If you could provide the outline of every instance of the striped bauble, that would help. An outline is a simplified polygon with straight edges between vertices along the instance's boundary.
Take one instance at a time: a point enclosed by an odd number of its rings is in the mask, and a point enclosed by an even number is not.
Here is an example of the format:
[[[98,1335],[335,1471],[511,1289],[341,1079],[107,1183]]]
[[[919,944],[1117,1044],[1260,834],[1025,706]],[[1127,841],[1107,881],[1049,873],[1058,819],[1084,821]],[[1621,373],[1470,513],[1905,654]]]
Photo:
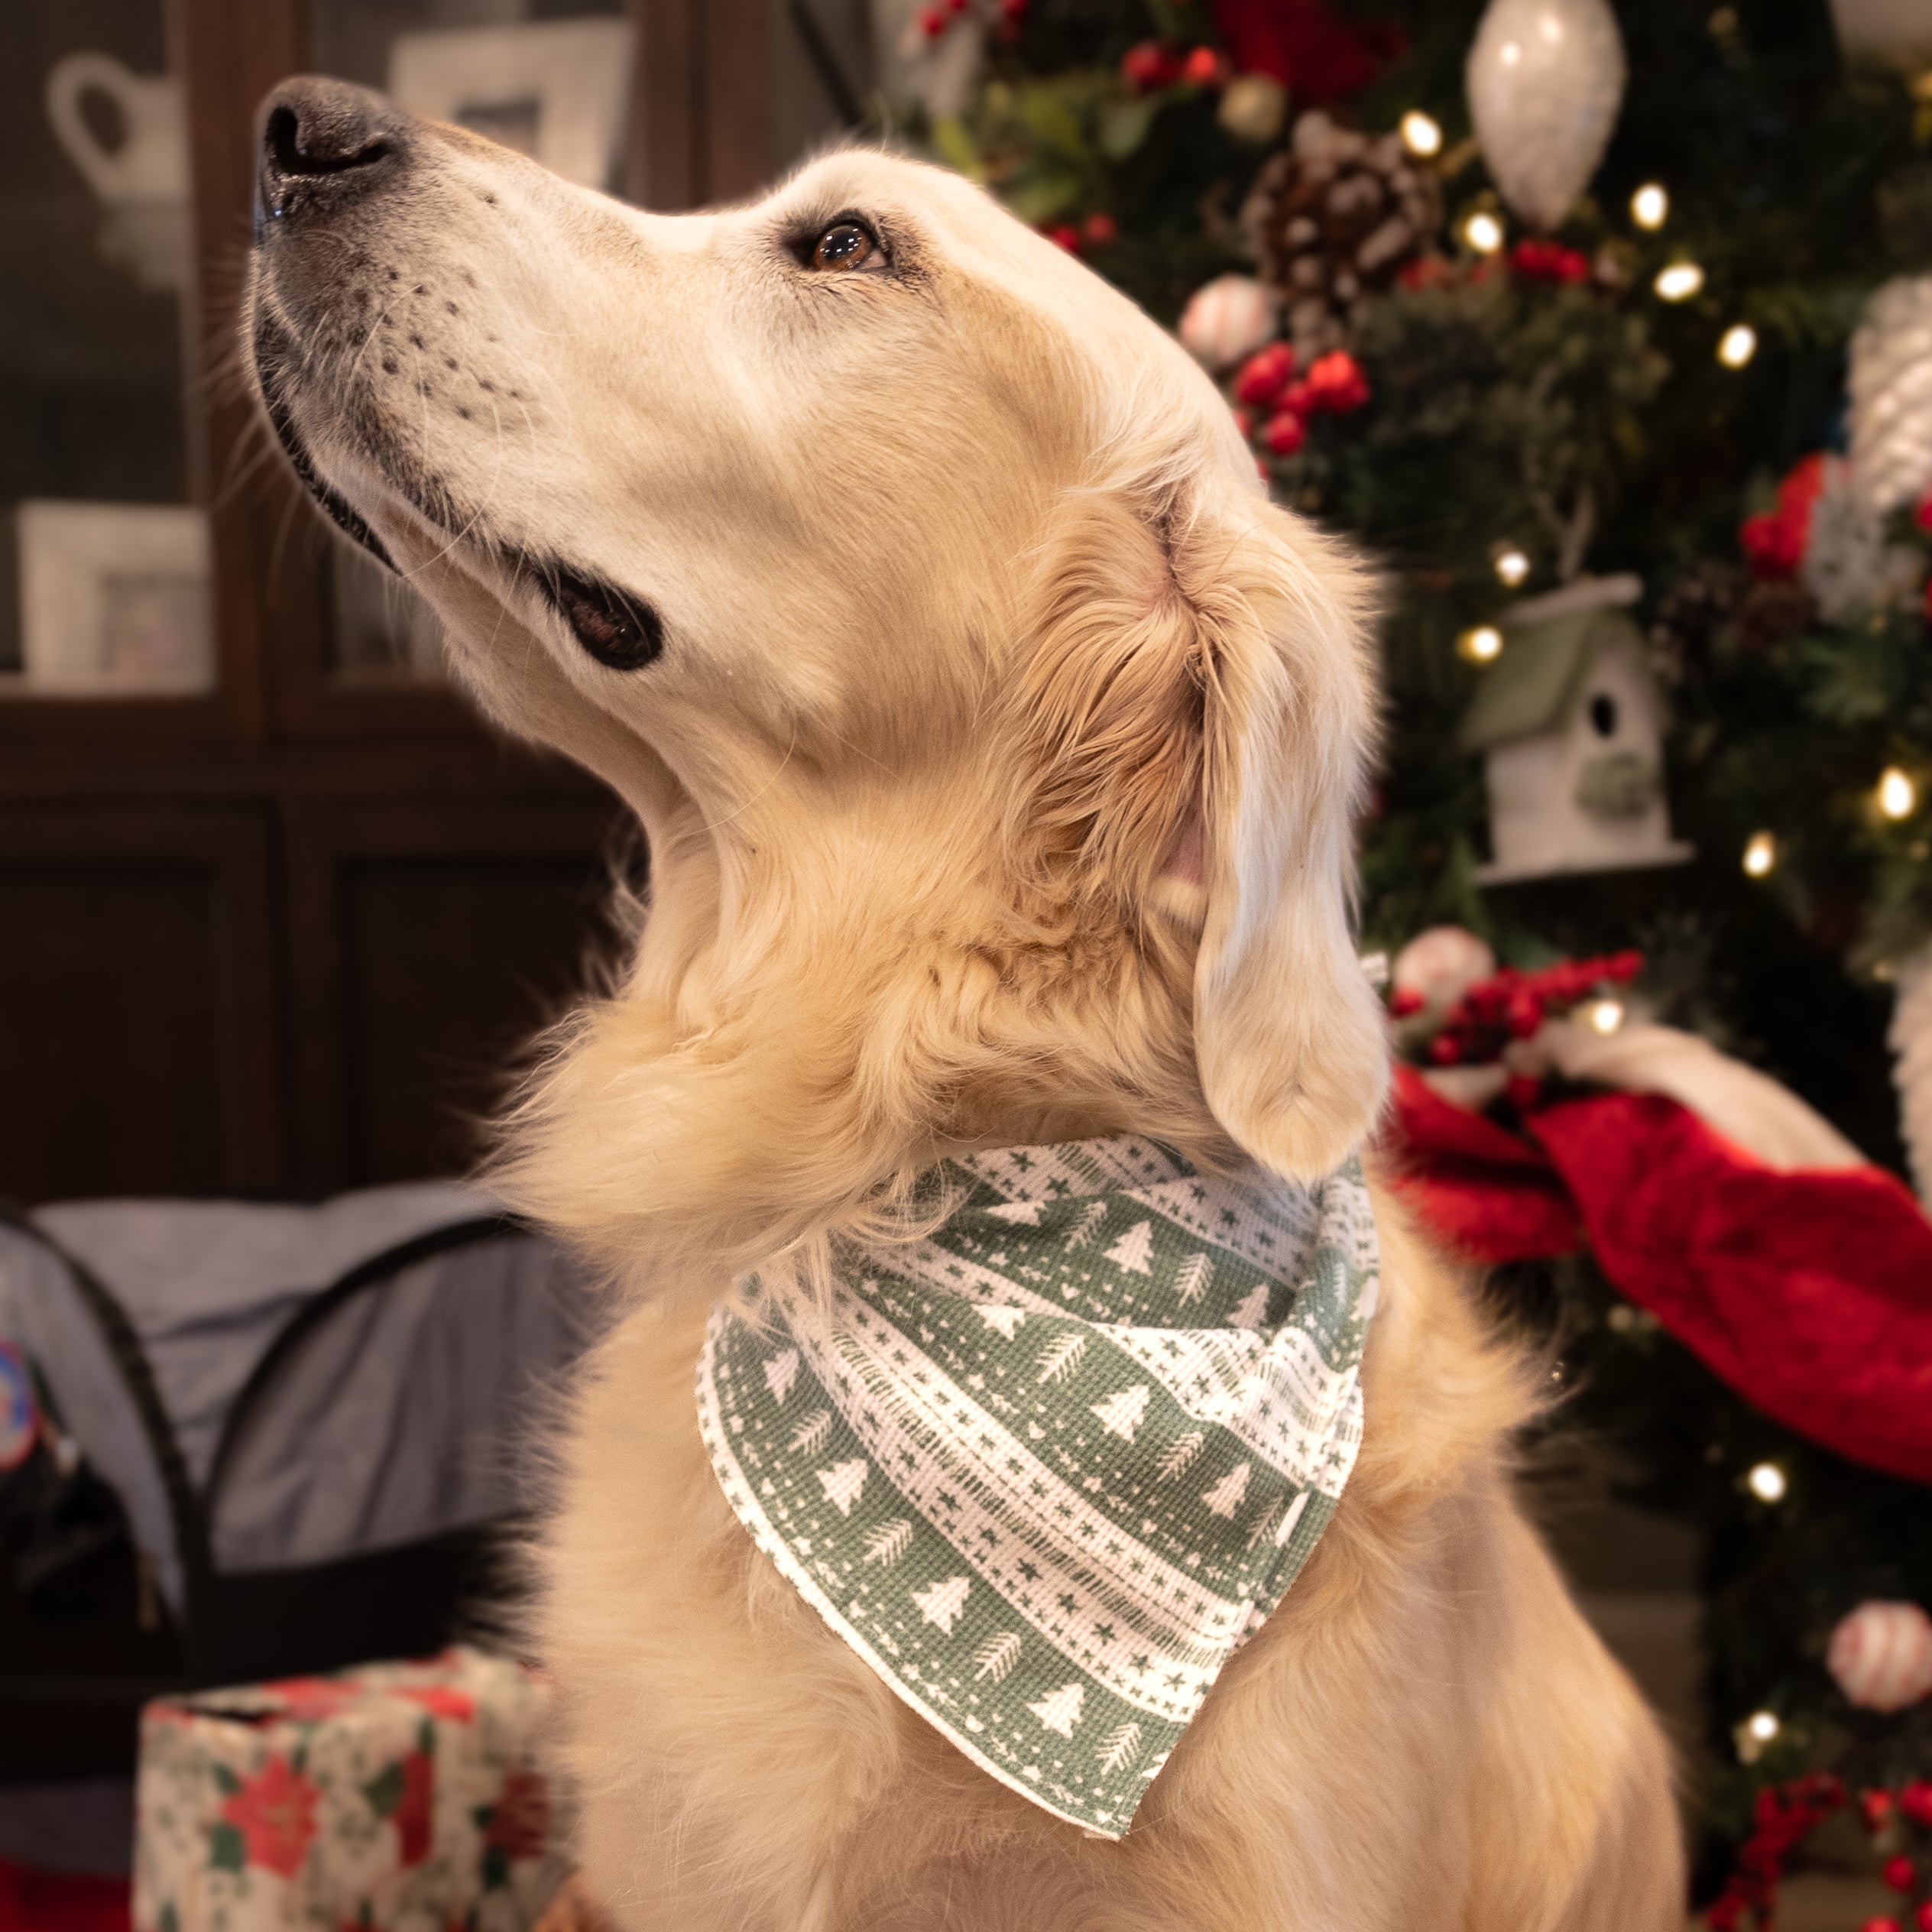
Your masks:
[[[1827,1668],[1848,1700],[1856,1707],[1887,1713],[1898,1711],[1932,1694],[1932,1619],[1919,1605],[1908,1602],[1871,1600],[1843,1617],[1833,1633],[1827,1656]]]

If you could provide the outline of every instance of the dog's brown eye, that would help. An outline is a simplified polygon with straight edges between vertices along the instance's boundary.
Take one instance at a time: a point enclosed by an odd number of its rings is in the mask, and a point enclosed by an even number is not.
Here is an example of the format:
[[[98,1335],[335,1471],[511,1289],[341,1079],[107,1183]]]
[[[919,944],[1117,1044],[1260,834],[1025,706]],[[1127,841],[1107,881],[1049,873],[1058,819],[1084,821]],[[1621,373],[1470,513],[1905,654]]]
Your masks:
[[[611,585],[559,569],[548,578],[550,594],[584,650],[596,661],[618,671],[634,671],[649,665],[661,653],[663,642],[663,624],[653,606],[630,598]]]
[[[855,222],[844,222],[833,225],[818,237],[809,258],[809,266],[816,270],[846,271],[862,266],[874,254],[877,245],[866,229]]]

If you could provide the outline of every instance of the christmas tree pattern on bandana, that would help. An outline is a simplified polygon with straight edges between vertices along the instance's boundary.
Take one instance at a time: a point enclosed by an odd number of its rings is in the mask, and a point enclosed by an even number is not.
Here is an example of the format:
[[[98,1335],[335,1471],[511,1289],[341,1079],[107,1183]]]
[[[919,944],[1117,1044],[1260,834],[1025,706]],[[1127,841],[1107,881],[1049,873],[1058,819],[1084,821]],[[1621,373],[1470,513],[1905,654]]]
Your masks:
[[[698,1377],[699,1421],[725,1496],[763,1551],[893,1690],[990,1774],[1061,1817],[1117,1838],[1225,1661],[1281,1600],[1333,1513],[1360,1443],[1360,1353],[1376,1293],[1379,1246],[1358,1163],[1307,1190],[1204,1176],[1160,1143],[1126,1137],[970,1156],[940,1170],[962,1203],[929,1238],[849,1266],[825,1304],[770,1297],[713,1314]]]

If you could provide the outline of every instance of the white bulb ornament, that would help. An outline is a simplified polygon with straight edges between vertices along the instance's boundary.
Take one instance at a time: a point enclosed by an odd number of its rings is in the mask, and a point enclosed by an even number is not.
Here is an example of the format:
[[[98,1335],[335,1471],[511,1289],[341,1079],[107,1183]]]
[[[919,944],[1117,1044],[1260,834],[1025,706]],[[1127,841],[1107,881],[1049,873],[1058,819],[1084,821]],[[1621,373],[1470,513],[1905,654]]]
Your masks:
[[[1230,273],[1209,282],[1195,292],[1182,316],[1178,332],[1183,345],[1207,368],[1217,370],[1231,367],[1272,339],[1277,331],[1277,313],[1274,299],[1257,280]]]
[[[1420,1002],[1421,1010],[1434,1016],[1445,1013],[1471,987],[1495,975],[1497,961],[1491,948],[1477,936],[1458,926],[1443,925],[1427,929],[1412,940],[1398,953],[1392,971],[1393,989]]]
[[[1888,1713],[1903,1710],[1932,1694],[1932,1618],[1917,1603],[1875,1600],[1866,1602],[1842,1619],[1833,1633],[1827,1654],[1827,1668],[1849,1703],[1858,1707]]]
[[[1895,278],[1874,293],[1851,342],[1848,387],[1851,467],[1859,496],[1880,517],[1922,497],[1932,485],[1932,276]]]
[[[1614,15],[1605,0],[1490,0],[1466,61],[1465,84],[1474,127],[1486,161],[1506,202],[1523,220],[1545,230],[1558,227],[1594,174],[1614,128],[1627,75],[1624,51]]]

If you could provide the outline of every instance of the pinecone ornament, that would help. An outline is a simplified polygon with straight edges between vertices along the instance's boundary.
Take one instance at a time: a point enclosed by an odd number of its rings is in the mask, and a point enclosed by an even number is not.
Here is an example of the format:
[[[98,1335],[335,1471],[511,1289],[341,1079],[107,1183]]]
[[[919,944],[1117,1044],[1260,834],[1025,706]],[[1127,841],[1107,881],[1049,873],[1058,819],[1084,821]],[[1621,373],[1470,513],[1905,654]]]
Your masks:
[[[1739,645],[1748,653],[1760,652],[1814,626],[1819,620],[1818,606],[1809,591],[1795,579],[1768,579],[1752,583],[1737,609],[1736,627]]]
[[[1364,295],[1390,287],[1404,265],[1424,251],[1441,231],[1443,206],[1436,177],[1408,154],[1398,134],[1372,137],[1343,128],[1317,109],[1304,113],[1295,122],[1289,146],[1263,165],[1243,211],[1242,222],[1264,284],[1279,294],[1289,335],[1303,361],[1344,345],[1350,312]]]
[[[1674,686],[1698,679],[1709,671],[1717,637],[1736,614],[1749,580],[1739,567],[1720,561],[1704,561],[1693,566],[1662,597],[1648,636],[1653,667],[1663,682]]]

